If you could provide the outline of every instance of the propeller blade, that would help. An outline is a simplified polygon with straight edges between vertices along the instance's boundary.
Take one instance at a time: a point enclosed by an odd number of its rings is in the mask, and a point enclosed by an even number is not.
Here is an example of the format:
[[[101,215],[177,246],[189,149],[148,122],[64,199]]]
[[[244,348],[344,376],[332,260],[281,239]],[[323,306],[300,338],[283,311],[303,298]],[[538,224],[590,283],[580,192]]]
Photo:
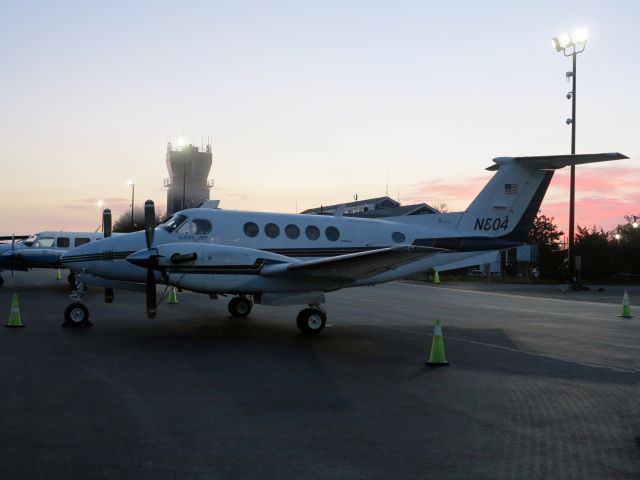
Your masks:
[[[172,255],[171,254],[170,261],[174,264],[178,264],[191,262],[196,260],[197,258],[197,254],[198,253],[195,252],[187,254],[182,254],[176,253]]]
[[[15,249],[15,235],[12,234],[11,253],[12,251],[11,258],[11,276],[13,277],[14,275],[15,257],[14,253]]]
[[[156,288],[155,275],[152,269],[147,269],[146,295],[146,302],[147,314],[148,318],[152,319],[156,317],[157,312],[156,295]]]
[[[112,232],[112,220],[111,209],[107,208],[103,210],[103,226],[104,238],[107,238],[111,236]]]
[[[145,227],[145,232],[146,242],[147,248],[151,248],[153,245],[155,222],[155,208],[153,200],[147,200],[144,207]]]

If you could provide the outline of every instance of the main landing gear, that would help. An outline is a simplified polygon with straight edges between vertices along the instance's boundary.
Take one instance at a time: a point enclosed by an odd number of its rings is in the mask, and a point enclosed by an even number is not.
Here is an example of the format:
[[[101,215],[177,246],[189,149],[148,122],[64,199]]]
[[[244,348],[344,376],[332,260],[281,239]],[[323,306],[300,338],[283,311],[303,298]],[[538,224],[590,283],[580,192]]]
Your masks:
[[[1,288],[4,282],[4,279],[0,276],[0,286]]]
[[[296,322],[299,329],[303,334],[315,336],[320,334],[326,326],[327,315],[323,307],[319,304],[310,304],[309,307],[302,310],[298,314]],[[228,304],[228,310],[232,317],[237,318],[243,318],[249,315],[253,306],[253,302],[245,296],[236,296],[231,299]]]
[[[318,335],[322,332],[326,325],[326,313],[322,307],[318,304],[310,305],[310,308],[306,308],[300,311],[297,317],[297,325],[301,332],[308,335]]]
[[[77,287],[76,286],[76,277],[74,273],[72,272],[70,272],[67,278],[69,285],[73,288]]]
[[[94,325],[89,320],[89,309],[81,302],[82,297],[87,287],[82,283],[78,283],[74,292],[70,296],[71,299],[75,301],[66,307],[64,315],[65,321],[63,322],[62,327],[90,327]]]
[[[228,305],[228,310],[232,317],[237,318],[243,318],[249,315],[252,309],[253,303],[246,297],[242,296],[238,296],[231,299]]]

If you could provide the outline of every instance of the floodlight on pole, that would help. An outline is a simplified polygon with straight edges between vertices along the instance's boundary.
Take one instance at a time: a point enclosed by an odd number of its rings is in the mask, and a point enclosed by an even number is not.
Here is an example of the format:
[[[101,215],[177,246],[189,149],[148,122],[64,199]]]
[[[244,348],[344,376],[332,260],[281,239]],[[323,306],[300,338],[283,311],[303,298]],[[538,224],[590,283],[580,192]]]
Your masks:
[[[588,37],[586,29],[582,28],[577,28],[572,35],[564,33],[553,39],[553,46],[557,52],[562,52],[564,56],[572,57],[572,71],[566,73],[567,81],[570,77],[572,81],[572,90],[565,96],[572,101],[572,114],[570,118],[566,120],[566,124],[571,126],[571,154],[575,155],[576,123],[576,58],[578,54],[584,51]],[[569,236],[568,243],[568,259],[569,275],[570,281],[577,286],[580,282],[575,273],[574,249],[575,227],[575,165],[571,165],[570,176]]]

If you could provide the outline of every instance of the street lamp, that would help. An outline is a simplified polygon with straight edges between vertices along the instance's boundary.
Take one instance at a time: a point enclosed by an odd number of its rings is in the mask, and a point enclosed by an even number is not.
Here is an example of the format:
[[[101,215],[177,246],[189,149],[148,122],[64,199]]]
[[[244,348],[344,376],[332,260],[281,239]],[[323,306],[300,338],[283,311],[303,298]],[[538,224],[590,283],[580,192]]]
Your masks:
[[[614,236],[614,237],[617,241],[619,247],[620,243],[621,235],[618,233],[617,232]]]
[[[131,205],[131,232],[135,231],[134,230],[134,203],[135,187],[135,183],[130,178],[128,181],[128,185],[130,186],[132,190]]]
[[[576,111],[576,60],[577,54],[581,53],[586,49],[587,33],[584,28],[579,28],[570,35],[565,33],[553,39],[553,46],[557,52],[561,52],[567,57],[572,57],[572,71],[566,73],[567,79],[572,78],[572,88],[571,92],[567,93],[567,98],[572,100],[572,116],[566,120],[566,123],[572,127],[571,134],[571,155],[575,154]],[[570,199],[569,222],[568,258],[569,268],[569,276],[573,284],[578,283],[575,277],[574,251],[575,195],[575,165],[571,165],[570,174]]]

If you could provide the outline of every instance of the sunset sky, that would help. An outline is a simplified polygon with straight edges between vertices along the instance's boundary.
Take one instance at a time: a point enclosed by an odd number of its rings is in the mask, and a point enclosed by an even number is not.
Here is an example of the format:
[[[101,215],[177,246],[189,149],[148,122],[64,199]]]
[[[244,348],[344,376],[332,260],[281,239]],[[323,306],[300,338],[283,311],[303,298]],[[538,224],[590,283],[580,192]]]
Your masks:
[[[46,229],[93,230],[100,224],[99,199],[117,216],[129,207],[128,178],[135,180],[137,205],[152,197],[162,211],[166,205],[165,145],[183,132],[188,142],[211,138],[214,151],[212,198],[221,199],[222,208],[292,212],[312,207],[386,194],[405,202],[446,203],[452,211],[464,209],[490,176],[485,170],[495,156],[560,154],[570,152],[570,102],[564,97],[571,87],[564,79],[571,61],[551,49],[551,37],[582,26],[590,32],[586,51],[578,56],[577,153],[620,151],[632,159],[577,169],[577,223],[610,229],[623,222],[623,214],[640,214],[640,64],[636,50],[640,45],[640,2],[614,1],[567,2],[459,1],[187,2],[139,1],[117,2],[4,2],[0,23],[0,57],[3,66],[0,93],[0,156],[3,184],[0,190],[0,234],[23,234]],[[541,208],[565,229],[568,210],[568,172],[559,171]]]

